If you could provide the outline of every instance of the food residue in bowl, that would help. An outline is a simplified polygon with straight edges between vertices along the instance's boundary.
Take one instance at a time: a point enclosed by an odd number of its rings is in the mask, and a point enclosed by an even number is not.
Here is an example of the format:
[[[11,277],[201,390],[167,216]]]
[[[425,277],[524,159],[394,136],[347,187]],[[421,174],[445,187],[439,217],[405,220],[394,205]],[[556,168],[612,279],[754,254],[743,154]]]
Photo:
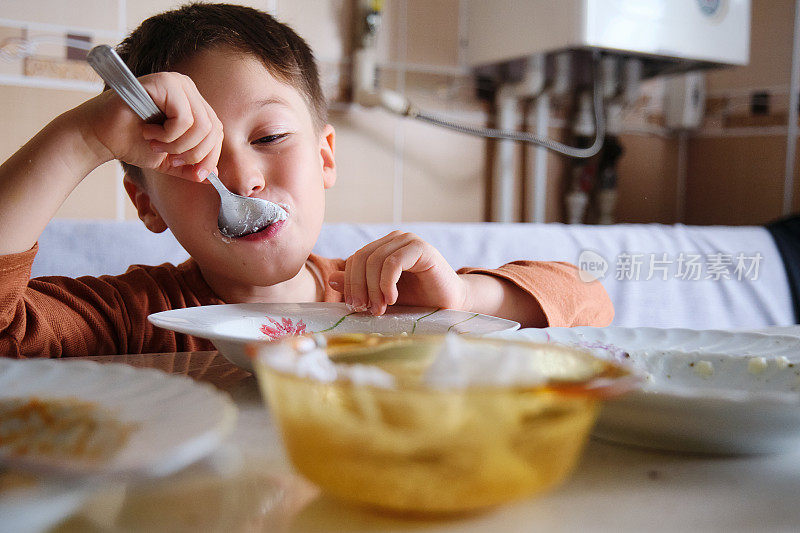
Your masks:
[[[48,399],[30,398],[0,398],[0,455],[11,456],[45,457],[61,459],[76,459],[94,462],[107,460],[123,447],[135,425],[122,423],[115,418],[112,413],[92,403],[70,398]]]
[[[624,349],[612,344],[586,341],[569,343],[565,345],[588,350],[600,358],[625,364],[644,375],[646,384],[645,389],[652,390],[666,386],[670,388],[685,386],[693,387],[699,384],[693,377],[702,378],[702,387],[708,387],[713,380],[713,386],[740,390],[758,390],[761,386],[773,391],[782,387],[790,391],[797,391],[800,387],[800,371],[796,370],[799,365],[783,355],[770,357],[757,355],[717,354],[702,350],[687,351],[675,350]]]
[[[0,467],[0,496],[11,491],[33,487],[37,485],[37,479],[33,474],[25,472],[20,472]]]
[[[708,378],[712,376],[714,371],[713,363],[709,361],[703,360],[695,362],[689,364],[692,366],[695,373],[700,376],[704,378]]]
[[[767,367],[767,361],[765,357],[753,357],[748,360],[747,369],[748,373],[755,375],[762,374]]]

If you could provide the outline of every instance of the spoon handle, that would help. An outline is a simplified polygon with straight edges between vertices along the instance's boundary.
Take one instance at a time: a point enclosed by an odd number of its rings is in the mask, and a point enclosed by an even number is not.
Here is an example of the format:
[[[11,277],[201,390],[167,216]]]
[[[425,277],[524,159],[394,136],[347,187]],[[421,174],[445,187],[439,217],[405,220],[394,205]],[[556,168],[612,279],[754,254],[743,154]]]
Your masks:
[[[87,60],[90,65],[111,88],[115,90],[135,113],[146,122],[158,124],[163,123],[166,118],[165,114],[159,109],[148,93],[115,51],[109,45],[100,45],[95,47],[88,53]]]
[[[132,110],[147,123],[162,124],[166,118],[165,114],[160,110],[147,92],[113,48],[107,45],[100,45],[92,48],[86,59],[90,65],[112,89],[114,89]],[[230,193],[213,172],[209,174],[208,179],[221,195]]]

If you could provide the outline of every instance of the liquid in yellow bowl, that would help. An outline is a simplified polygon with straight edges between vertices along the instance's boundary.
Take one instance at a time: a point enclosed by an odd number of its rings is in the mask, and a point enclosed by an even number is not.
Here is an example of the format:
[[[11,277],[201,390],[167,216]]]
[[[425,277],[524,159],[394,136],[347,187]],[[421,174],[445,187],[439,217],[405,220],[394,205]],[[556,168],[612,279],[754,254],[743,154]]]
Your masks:
[[[491,507],[543,491],[564,480],[574,468],[596,417],[599,399],[631,387],[631,376],[623,369],[583,352],[559,346],[521,343],[551,379],[531,386],[472,386],[465,388],[433,388],[422,383],[422,375],[444,343],[444,337],[374,337],[362,334],[327,338],[327,354],[338,364],[369,364],[381,368],[396,377],[396,387],[391,389],[356,384],[343,380],[326,383],[276,370],[266,362],[271,351],[281,347],[273,342],[254,345],[254,365],[262,391],[280,431],[291,462],[300,473],[335,497],[374,507],[412,514],[451,514]],[[475,338],[467,341],[489,349],[511,341]]]

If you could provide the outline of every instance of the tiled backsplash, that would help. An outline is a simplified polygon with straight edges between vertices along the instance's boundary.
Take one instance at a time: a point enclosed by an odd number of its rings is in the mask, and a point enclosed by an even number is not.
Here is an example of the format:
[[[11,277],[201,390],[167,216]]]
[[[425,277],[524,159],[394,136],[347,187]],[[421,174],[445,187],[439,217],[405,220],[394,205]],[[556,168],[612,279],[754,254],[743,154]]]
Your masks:
[[[331,104],[330,120],[337,129],[338,182],[328,194],[327,221],[378,222],[426,220],[475,221],[483,219],[483,183],[485,175],[485,142],[391,116],[382,111],[365,109],[348,103],[354,5],[351,0],[278,0],[240,2],[273,12],[281,20],[288,23],[311,44],[319,63],[324,91]],[[63,3],[46,0],[5,1],[0,22],[0,49],[9,53],[0,62],[0,115],[16,117],[22,128],[0,134],[0,156],[5,158],[57,114],[91,96],[99,89],[99,81],[83,62],[66,59],[65,33],[88,35],[92,44],[117,42],[122,34],[136,26],[145,17],[183,2],[163,0],[114,1],[110,0],[75,0],[69,3],[71,16],[65,16]],[[408,93],[431,107],[482,125],[486,120],[485,107],[473,98],[472,82],[458,66],[458,0],[430,2],[409,0],[387,2],[380,43],[381,82]],[[96,218],[136,216],[118,184],[119,174],[114,164],[99,169],[83,182],[60,210],[59,216]],[[20,50],[15,43],[29,42],[39,37],[35,52]],[[92,17],[74,17],[75,12],[93,11]],[[33,85],[38,89],[21,92],[20,87]],[[39,100],[48,100],[48,106],[39,106]],[[449,25],[440,25],[445,14]]]
[[[658,80],[645,82],[637,102],[625,109],[621,139],[627,150],[620,162],[618,221],[675,223],[684,203],[688,222],[719,223],[757,223],[776,215],[774,194],[740,218],[719,200],[719,189],[725,202],[746,199],[755,177],[743,173],[765,169],[759,182],[774,193],[782,182],[780,150],[785,138],[789,74],[760,60],[786,61],[785,17],[795,3],[788,1],[753,0],[753,62],[749,68],[710,73],[706,118],[701,128],[680,140],[665,128],[662,103],[664,84]],[[486,193],[494,145],[490,141],[466,136],[348,103],[356,0],[253,0],[241,3],[270,11],[309,41],[318,60],[325,93],[331,104],[330,120],[337,129],[338,182],[328,193],[328,222],[479,221],[486,217]],[[100,87],[99,81],[82,61],[68,58],[65,34],[85,36],[91,44],[114,43],[147,16],[184,3],[170,0],[25,0],[4,0],[0,17],[0,116],[9,117],[15,126],[0,133],[0,156],[4,159],[56,115],[92,96]],[[471,124],[484,125],[492,121],[492,104],[477,100],[475,82],[464,62],[464,7],[467,0],[386,0],[382,27],[377,45],[381,85],[402,92],[422,108]],[[59,216],[90,218],[135,218],[121,185],[118,165],[108,163],[90,175],[62,207]],[[548,157],[549,190],[548,220],[562,220],[561,198],[566,162],[554,156]],[[769,112],[758,116],[750,112],[752,92],[770,92]],[[563,107],[555,105],[551,130],[557,137],[566,125]],[[687,153],[685,202],[681,193],[679,152]],[[724,160],[731,149],[745,162],[731,167]],[[732,137],[757,139],[752,143],[731,141]],[[764,154],[773,154],[778,160],[763,161]]]

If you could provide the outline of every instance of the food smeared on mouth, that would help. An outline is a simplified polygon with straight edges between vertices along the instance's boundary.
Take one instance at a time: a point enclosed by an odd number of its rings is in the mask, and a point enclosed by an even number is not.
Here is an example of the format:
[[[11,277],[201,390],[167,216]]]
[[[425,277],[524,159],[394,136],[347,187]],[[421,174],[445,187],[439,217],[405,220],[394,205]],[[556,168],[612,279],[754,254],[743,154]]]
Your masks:
[[[269,237],[276,233],[281,226],[283,221],[287,220],[288,214],[289,206],[285,204],[275,204],[268,202],[275,207],[275,211],[269,216],[264,216],[254,221],[243,222],[236,228],[236,232],[233,234],[220,231],[219,235],[223,241],[229,243],[239,239],[252,240],[254,236],[260,235]]]

